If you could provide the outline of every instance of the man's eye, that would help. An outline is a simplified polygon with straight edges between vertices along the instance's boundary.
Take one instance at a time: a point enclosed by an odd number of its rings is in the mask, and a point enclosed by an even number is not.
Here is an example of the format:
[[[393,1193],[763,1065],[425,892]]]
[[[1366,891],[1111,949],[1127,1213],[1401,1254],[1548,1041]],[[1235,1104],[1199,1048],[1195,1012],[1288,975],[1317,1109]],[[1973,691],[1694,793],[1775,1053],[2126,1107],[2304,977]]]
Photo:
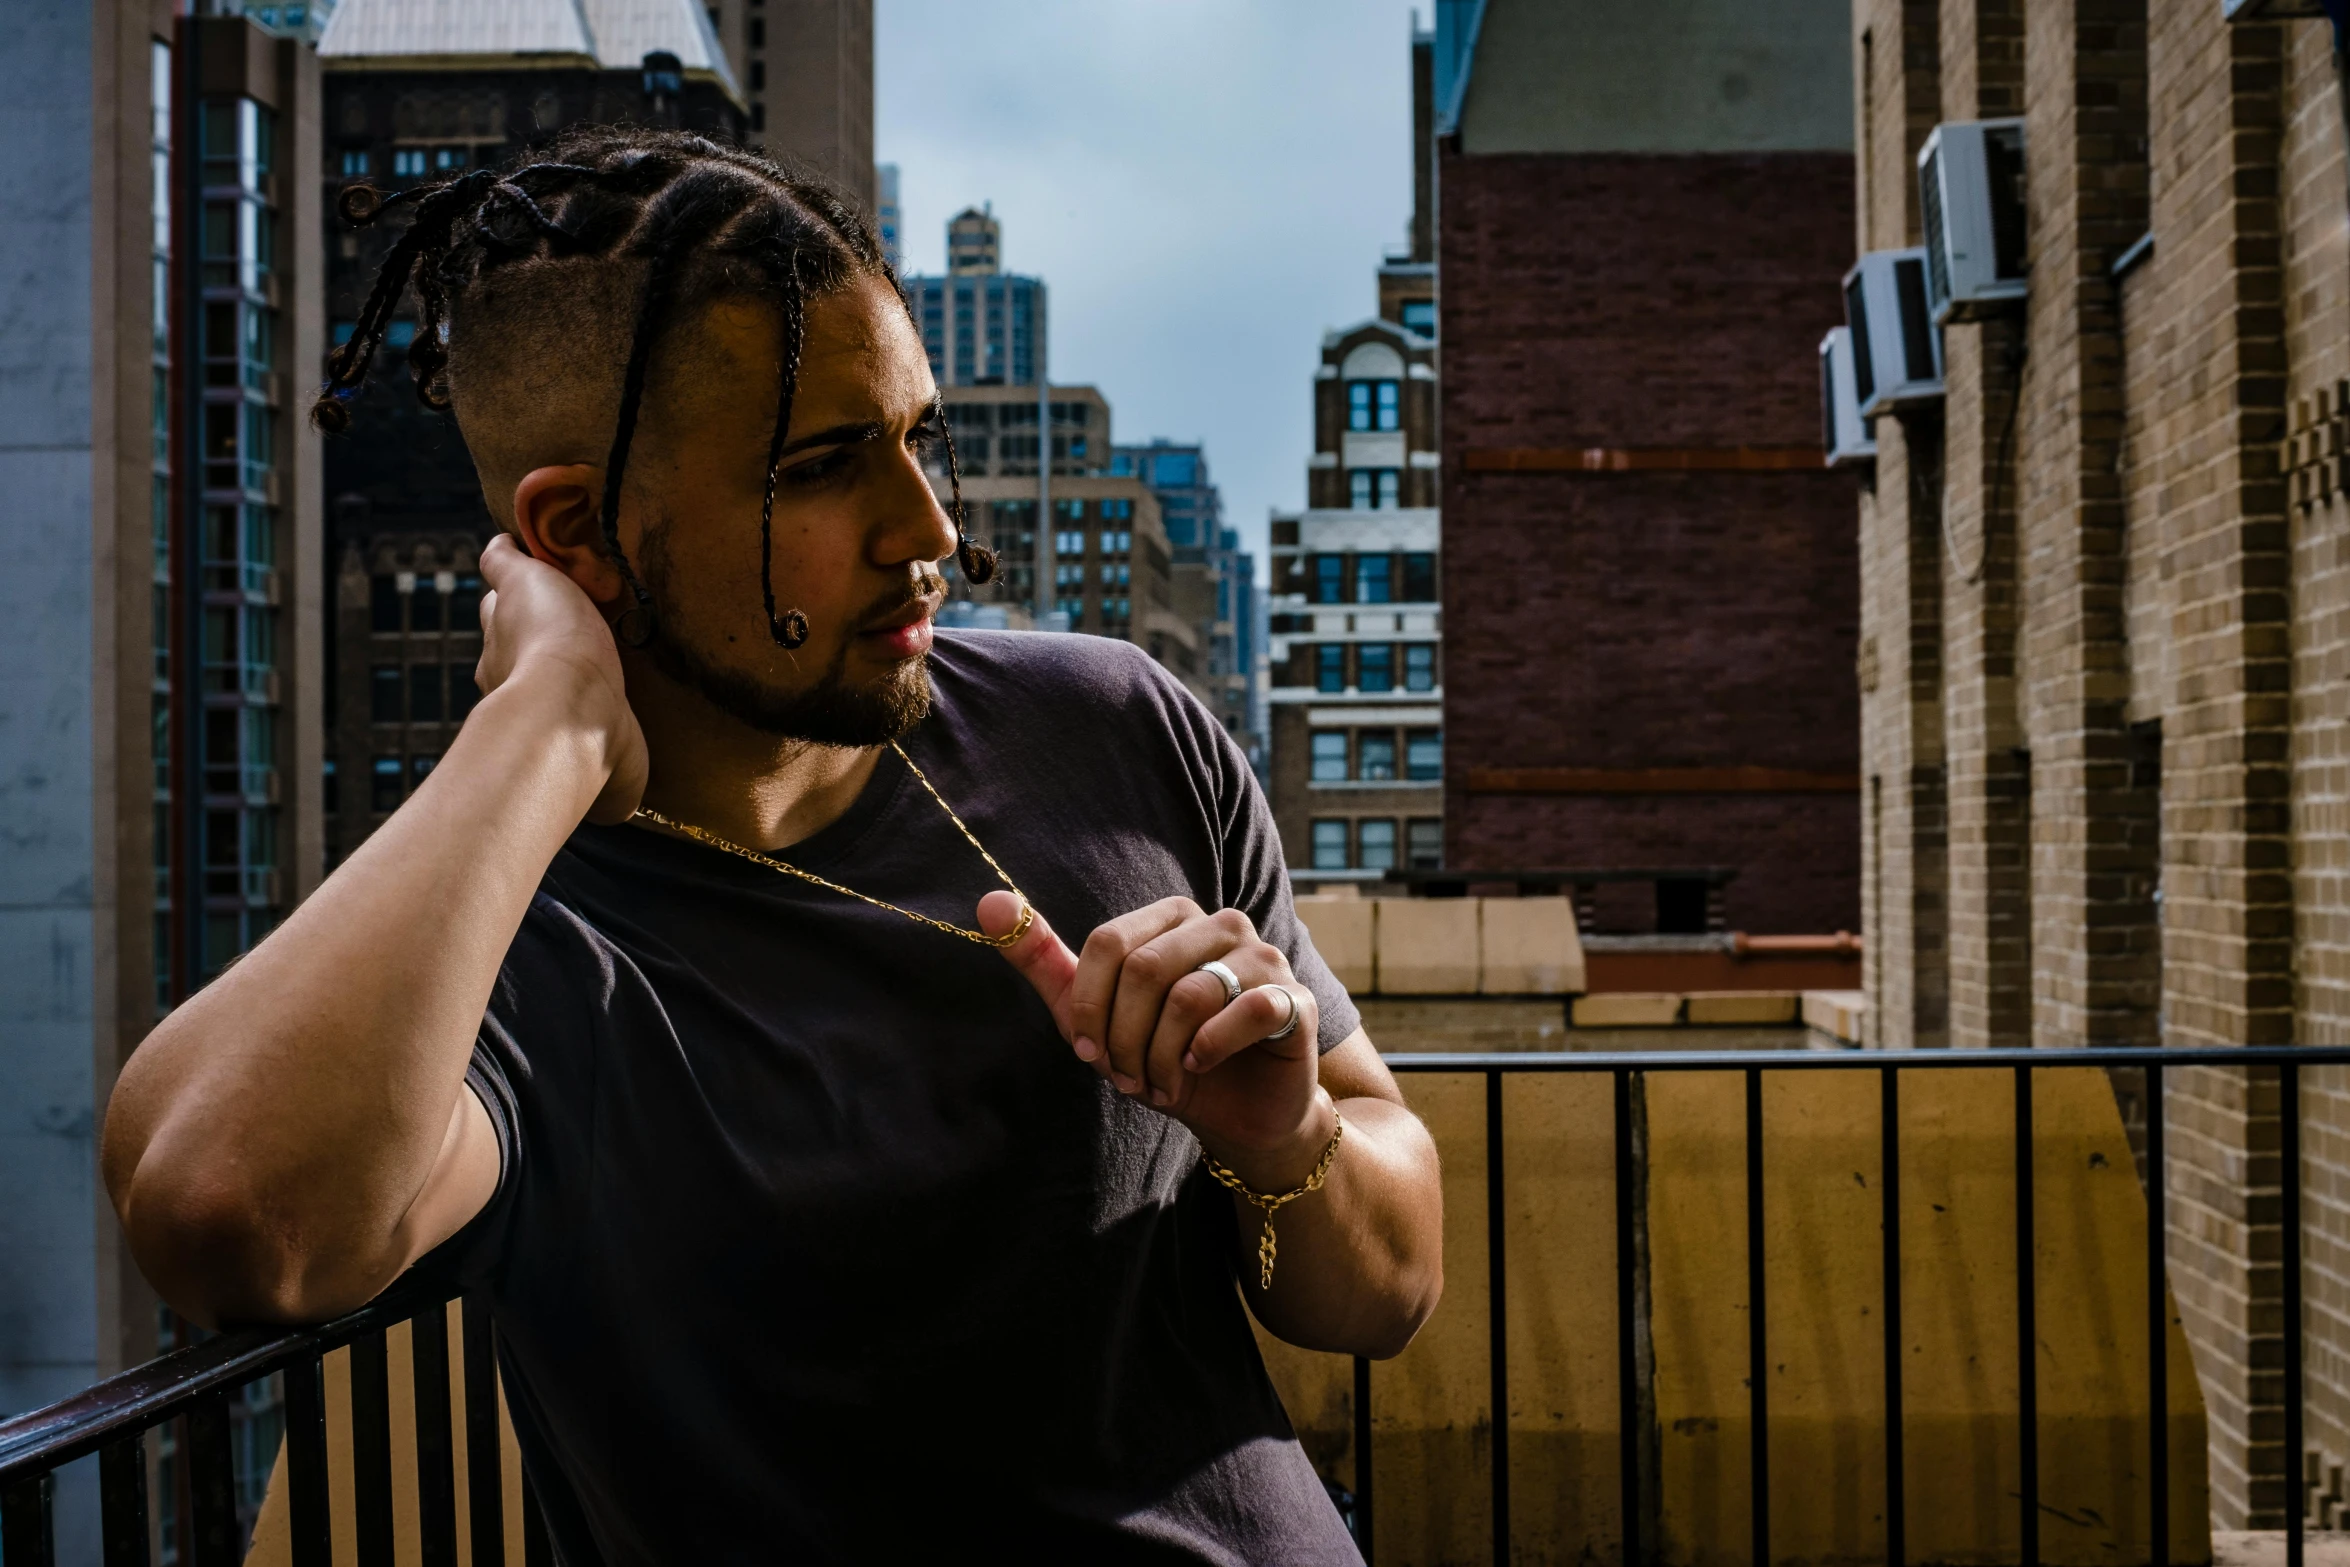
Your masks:
[[[851,457],[851,449],[844,447],[825,456],[787,470],[778,476],[781,482],[788,485],[805,487],[819,484],[839,474],[847,465]]]
[[[934,450],[944,439],[944,430],[939,426],[926,423],[913,427],[906,437],[908,448],[918,453]]]

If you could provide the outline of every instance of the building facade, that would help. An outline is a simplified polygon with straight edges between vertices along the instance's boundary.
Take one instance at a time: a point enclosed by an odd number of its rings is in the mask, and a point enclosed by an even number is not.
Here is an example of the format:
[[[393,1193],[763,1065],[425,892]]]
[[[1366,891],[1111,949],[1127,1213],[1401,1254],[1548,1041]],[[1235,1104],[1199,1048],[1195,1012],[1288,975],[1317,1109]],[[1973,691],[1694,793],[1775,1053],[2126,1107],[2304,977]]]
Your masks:
[[[937,383],[942,387],[1036,385],[1041,367],[1046,365],[1048,300],[1043,280],[1000,271],[1001,227],[988,209],[974,208],[959,213],[947,226],[947,275],[906,277],[904,283]]]
[[[1221,493],[1212,480],[1204,447],[1158,439],[1146,445],[1115,447],[1110,472],[1140,478],[1158,496],[1173,557],[1177,609],[1195,624],[1204,653],[1203,685],[1212,696],[1209,706],[1252,759],[1261,766],[1266,748],[1260,693],[1263,643],[1256,623],[1263,615],[1254,578],[1255,558],[1241,549],[1238,531],[1224,525]]]
[[[472,671],[479,655],[479,551],[493,529],[475,469],[451,414],[422,407],[409,391],[404,355],[414,319],[396,320],[373,371],[377,391],[356,406],[353,431],[325,444],[329,560],[323,791],[329,864],[353,850],[436,764],[476,697]],[[574,123],[624,120],[685,125],[721,140],[740,141],[747,125],[742,98],[704,10],[687,0],[641,9],[606,0],[548,9],[496,8],[426,13],[392,0],[342,0],[320,43],[325,99],[320,188],[329,196],[347,180],[368,179],[390,188],[499,160]],[[327,200],[312,232],[323,235],[331,338],[346,340],[397,228],[348,229]],[[679,81],[645,71],[642,56],[659,50],[678,58]]]
[[[2350,495],[2340,457],[2350,354],[2350,249],[2340,88],[2323,24],[2224,20],[2221,6],[2172,0],[2039,7],[1980,0],[1859,0],[1851,11],[1862,152],[1853,247],[1865,253],[1923,241],[1916,159],[1936,124],[2021,118],[2026,291],[2019,307],[1944,326],[1944,398],[1876,421],[1874,478],[1860,499],[1869,1035],[1880,1046],[2335,1044],[2350,1025],[2350,880],[2342,875],[2350,652]],[[2339,1073],[2306,1074],[2301,1125],[2307,1449],[2282,1445],[2278,1099],[2269,1074],[2175,1069],[2167,1075],[2169,1278],[2209,1409],[2214,1526],[2275,1529],[2350,1458],[2350,1145]]]
[[[167,3],[41,7],[13,20],[0,74],[30,140],[0,183],[0,307],[18,328],[0,335],[0,468],[8,484],[9,608],[20,637],[0,681],[0,777],[9,805],[11,851],[0,859],[0,1102],[12,1107],[0,1157],[0,1413],[52,1401],[158,1350],[158,1304],[131,1263],[96,1175],[96,1131],[119,1067],[160,1016],[257,940],[316,883],[319,866],[319,449],[302,421],[303,387],[323,351],[318,256],[301,238],[317,224],[318,75],[310,50],[236,17],[178,17]],[[62,1560],[98,1560],[94,1482],[77,1474],[61,1487],[56,1521]]]
[[[1731,872],[1717,909],[1670,877],[1601,886],[1592,918],[1608,934],[1703,932],[1713,918],[1755,932],[1832,932],[1858,923],[1858,715],[1852,679],[1858,616],[1851,480],[1823,466],[1813,349],[1838,312],[1853,197],[1848,26],[1836,0],[1708,0],[1692,9],[1579,11],[1526,0],[1441,5],[1435,49],[1444,591],[1446,868]]]
[[[837,185],[868,215],[876,212],[882,197],[873,152],[874,46],[872,0],[719,0],[709,7],[709,19],[745,101],[747,144],[784,160],[803,164]]]

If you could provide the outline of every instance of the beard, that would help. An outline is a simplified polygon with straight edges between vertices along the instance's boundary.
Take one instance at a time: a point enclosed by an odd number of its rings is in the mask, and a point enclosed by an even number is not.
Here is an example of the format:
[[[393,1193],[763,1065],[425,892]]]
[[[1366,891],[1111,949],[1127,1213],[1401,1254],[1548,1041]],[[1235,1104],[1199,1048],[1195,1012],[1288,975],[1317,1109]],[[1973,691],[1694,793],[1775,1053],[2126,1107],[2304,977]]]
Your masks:
[[[650,530],[641,547],[641,573],[657,615],[655,633],[642,650],[665,676],[699,694],[721,712],[757,732],[806,743],[843,748],[863,748],[893,742],[913,730],[930,712],[932,690],[924,658],[907,659],[876,679],[860,684],[849,681],[845,669],[854,634],[843,637],[816,683],[799,691],[777,691],[749,671],[723,667],[702,651],[683,599],[670,591],[671,574],[665,546],[668,523]],[[859,619],[862,624],[914,602],[911,590],[875,606]]]

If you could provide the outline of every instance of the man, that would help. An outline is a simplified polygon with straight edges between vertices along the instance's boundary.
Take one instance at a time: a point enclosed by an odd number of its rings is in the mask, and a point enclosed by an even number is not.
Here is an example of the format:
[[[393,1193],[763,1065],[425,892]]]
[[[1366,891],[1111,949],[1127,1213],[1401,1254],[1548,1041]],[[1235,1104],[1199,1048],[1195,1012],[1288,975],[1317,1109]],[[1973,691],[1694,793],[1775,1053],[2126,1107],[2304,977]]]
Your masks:
[[[922,452],[942,431],[924,352],[868,232],[834,199],[746,155],[673,133],[605,129],[566,137],[531,166],[396,197],[414,211],[320,405],[337,424],[413,271],[424,308],[411,356],[427,401],[451,400],[503,534],[484,553],[482,700],[430,779],[274,934],[156,1029],[123,1073],[104,1133],[104,1171],[137,1255],[164,1295],[197,1320],[322,1318],[359,1305],[420,1261],[491,1292],[515,1424],[563,1559],[572,1563],[882,1561],[986,1553],[1039,1561],[1321,1563],[1356,1559],[1265,1379],[1234,1285],[1269,1331],[1310,1348],[1391,1356],[1411,1339],[1441,1291],[1436,1156],[1296,919],[1264,801],[1221,727],[1134,649],[1101,639],[932,634],[944,558],[990,569],[934,500]]]

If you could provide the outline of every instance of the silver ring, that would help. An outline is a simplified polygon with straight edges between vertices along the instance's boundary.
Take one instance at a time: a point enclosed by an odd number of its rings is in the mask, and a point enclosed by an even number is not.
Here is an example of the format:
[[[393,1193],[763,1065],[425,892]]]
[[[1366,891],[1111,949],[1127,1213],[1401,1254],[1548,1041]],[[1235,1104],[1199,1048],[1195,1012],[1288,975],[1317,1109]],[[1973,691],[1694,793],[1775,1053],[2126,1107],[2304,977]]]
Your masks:
[[[1276,984],[1267,984],[1256,988],[1277,993],[1288,1003],[1288,1015],[1282,1027],[1262,1037],[1266,1041],[1277,1040],[1289,1037],[1296,1029],[1302,1010],[1294,993],[1287,986]]]
[[[1233,970],[1220,960],[1210,960],[1199,965],[1195,971],[1210,974],[1220,982],[1225,992],[1225,1005],[1229,1006],[1240,998],[1244,988]]]

